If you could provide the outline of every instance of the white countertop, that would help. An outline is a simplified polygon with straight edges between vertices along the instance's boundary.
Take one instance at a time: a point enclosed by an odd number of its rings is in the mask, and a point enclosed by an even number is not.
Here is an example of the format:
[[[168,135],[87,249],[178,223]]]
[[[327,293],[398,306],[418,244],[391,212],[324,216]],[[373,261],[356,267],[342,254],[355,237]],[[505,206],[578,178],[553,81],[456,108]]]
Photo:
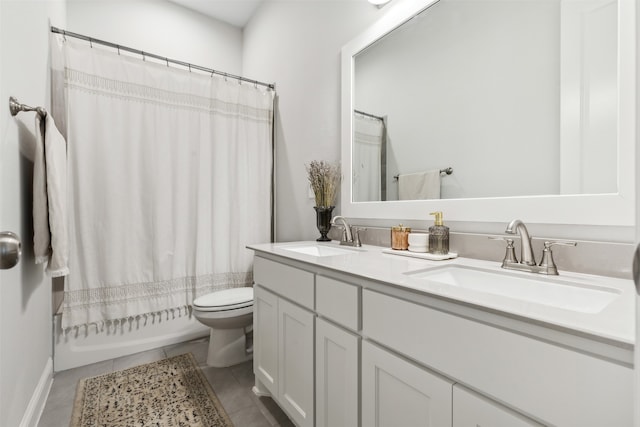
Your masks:
[[[353,250],[345,255],[319,257],[290,251],[282,248],[318,244],[314,241],[248,245],[248,248],[258,252],[262,252],[375,281],[382,282],[411,291],[472,305],[478,308],[484,308],[562,328],[616,342],[624,346],[633,346],[635,341],[635,289],[632,281],[623,279],[561,271],[559,276],[548,277],[543,275],[501,269],[501,261],[494,262],[460,257],[452,260],[432,261],[383,253],[384,247],[364,245],[360,248],[339,247],[338,242],[323,243],[322,245]],[[530,278],[534,276],[536,280],[566,280],[574,283],[606,288],[615,290],[620,295],[601,311],[596,313],[584,313],[513,298],[436,283],[417,280],[408,273],[446,266],[447,265],[462,265],[515,276]]]

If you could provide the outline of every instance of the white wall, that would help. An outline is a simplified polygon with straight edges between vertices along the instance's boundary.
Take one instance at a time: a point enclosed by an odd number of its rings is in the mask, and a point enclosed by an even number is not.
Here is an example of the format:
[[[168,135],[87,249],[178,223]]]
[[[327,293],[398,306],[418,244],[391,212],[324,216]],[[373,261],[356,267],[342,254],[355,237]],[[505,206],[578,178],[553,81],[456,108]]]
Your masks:
[[[205,16],[164,0],[67,0],[67,30],[174,59],[234,74],[242,74],[242,32],[239,28]]]
[[[385,9],[378,9],[364,1],[309,0],[305,1],[267,1],[257,10],[244,31],[243,74],[276,83],[279,100],[276,126],[277,234],[278,241],[313,239],[320,237],[315,224],[314,201],[308,197],[308,183],[305,165],[314,160],[338,161],[340,157],[340,53],[341,47],[380,17]],[[333,213],[339,213],[338,207]]]
[[[38,414],[38,408],[28,407],[33,396],[35,402],[46,390],[51,372],[50,362],[52,341],[51,294],[51,282],[34,263],[32,246],[31,191],[32,162],[28,159],[34,139],[34,113],[21,113],[16,119],[9,115],[8,98],[11,94],[28,105],[49,106],[48,49],[49,25],[65,25],[65,5],[63,1],[47,1],[1,0],[0,5],[0,229],[19,233],[23,243],[23,258],[14,269],[0,271],[0,426],[17,426],[33,413]]]

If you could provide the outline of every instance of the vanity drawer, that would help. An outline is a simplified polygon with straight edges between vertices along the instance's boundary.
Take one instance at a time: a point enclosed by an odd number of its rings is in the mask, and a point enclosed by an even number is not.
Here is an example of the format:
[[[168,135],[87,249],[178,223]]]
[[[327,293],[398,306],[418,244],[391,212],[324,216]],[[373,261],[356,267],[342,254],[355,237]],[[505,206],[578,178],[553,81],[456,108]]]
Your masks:
[[[439,310],[365,289],[362,293],[362,337],[375,341],[432,369],[444,373],[453,380],[476,390],[481,390],[486,396],[530,417],[553,425],[572,426],[618,426],[631,425],[633,418],[633,370],[629,367],[503,329]]]
[[[354,331],[359,331],[359,287],[351,284],[318,275],[316,278],[316,312],[325,317],[345,327]]]
[[[313,273],[302,270],[256,256],[254,259],[254,282],[270,290],[279,295],[312,310],[314,309],[314,275]]]
[[[525,417],[518,413],[502,406],[498,403],[490,400],[483,396],[456,383],[453,387],[453,427],[488,426],[496,427],[500,426],[509,427],[543,427],[543,425]]]

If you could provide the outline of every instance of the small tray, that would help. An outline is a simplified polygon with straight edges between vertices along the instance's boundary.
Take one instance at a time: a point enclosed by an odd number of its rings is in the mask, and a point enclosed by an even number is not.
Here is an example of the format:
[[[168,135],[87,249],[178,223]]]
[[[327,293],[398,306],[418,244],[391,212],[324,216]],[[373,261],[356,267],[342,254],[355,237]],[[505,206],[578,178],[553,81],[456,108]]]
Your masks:
[[[401,250],[385,249],[381,252],[385,253],[402,256],[417,258],[435,261],[439,261],[444,260],[456,258],[458,254],[453,252],[443,255],[432,254],[428,253],[413,252],[406,250]]]

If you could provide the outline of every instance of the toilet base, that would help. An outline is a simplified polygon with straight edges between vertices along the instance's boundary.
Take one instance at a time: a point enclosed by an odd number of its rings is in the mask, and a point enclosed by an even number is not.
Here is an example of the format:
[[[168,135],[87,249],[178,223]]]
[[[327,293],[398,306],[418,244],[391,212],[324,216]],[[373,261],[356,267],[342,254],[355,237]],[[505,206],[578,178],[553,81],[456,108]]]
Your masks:
[[[252,349],[252,341],[248,350],[247,347],[247,335],[244,328],[230,329],[216,329],[212,328],[210,334],[210,338],[206,363],[212,367],[228,367],[252,360],[253,356]]]

